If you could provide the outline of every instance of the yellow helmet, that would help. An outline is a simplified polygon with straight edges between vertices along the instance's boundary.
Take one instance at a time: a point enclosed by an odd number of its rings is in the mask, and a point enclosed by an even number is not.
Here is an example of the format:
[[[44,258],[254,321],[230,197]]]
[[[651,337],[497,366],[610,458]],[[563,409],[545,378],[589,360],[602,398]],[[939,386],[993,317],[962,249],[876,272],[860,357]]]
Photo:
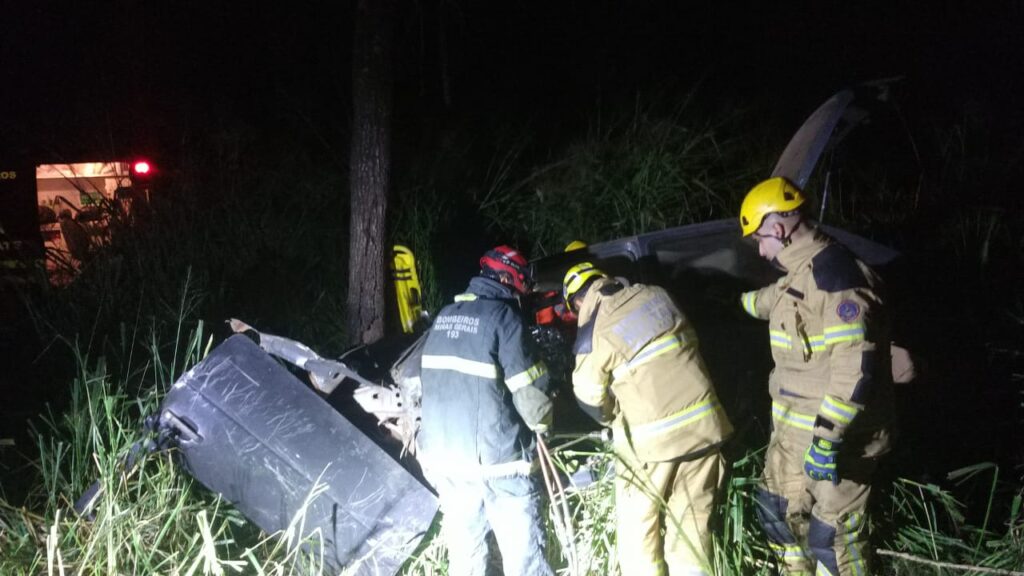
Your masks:
[[[564,252],[569,252],[587,247],[586,243],[580,240],[574,240],[567,244],[564,249]]]
[[[783,177],[774,177],[760,183],[748,192],[742,203],[740,213],[740,221],[743,237],[748,236],[755,232],[761,225],[766,216],[773,213],[785,213],[794,211],[802,205],[806,199],[801,190]]]
[[[598,278],[607,278],[606,274],[589,262],[583,262],[574,266],[569,269],[564,277],[563,284],[563,296],[567,305],[570,310],[575,311],[572,301],[579,292],[589,286],[591,282]]]

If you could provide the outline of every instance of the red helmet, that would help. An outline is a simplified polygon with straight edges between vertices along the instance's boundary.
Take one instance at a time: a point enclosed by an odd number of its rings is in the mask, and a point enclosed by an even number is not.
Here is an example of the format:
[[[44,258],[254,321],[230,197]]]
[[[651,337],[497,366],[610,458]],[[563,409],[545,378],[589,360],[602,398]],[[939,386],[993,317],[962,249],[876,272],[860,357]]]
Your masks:
[[[506,245],[502,245],[488,251],[480,259],[481,274],[500,281],[504,278],[508,279],[513,287],[521,294],[527,294],[532,284],[532,280],[527,260],[520,252]]]

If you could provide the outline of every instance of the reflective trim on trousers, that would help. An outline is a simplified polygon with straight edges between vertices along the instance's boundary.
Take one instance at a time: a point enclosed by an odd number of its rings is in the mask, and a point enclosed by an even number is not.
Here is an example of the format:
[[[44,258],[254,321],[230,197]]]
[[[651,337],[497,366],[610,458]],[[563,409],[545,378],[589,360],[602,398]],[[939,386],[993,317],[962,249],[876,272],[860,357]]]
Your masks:
[[[802,547],[797,544],[781,544],[769,541],[769,545],[770,547],[777,557],[784,561],[787,559],[802,558],[806,558],[807,555]]]
[[[866,563],[861,555],[857,545],[857,540],[863,527],[863,515],[856,513],[851,513],[845,524],[846,532],[844,538],[847,551],[852,559],[853,572],[857,576],[864,576],[867,572]]]

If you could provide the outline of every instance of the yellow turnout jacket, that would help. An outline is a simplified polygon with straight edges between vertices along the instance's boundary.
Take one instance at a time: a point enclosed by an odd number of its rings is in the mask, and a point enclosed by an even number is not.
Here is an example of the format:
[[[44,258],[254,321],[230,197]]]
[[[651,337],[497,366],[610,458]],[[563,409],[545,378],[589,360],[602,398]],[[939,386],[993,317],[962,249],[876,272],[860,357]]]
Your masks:
[[[769,382],[775,431],[806,435],[808,443],[813,434],[831,440],[842,440],[850,431],[879,432],[890,421],[892,400],[889,345],[880,281],[875,273],[845,248],[819,231],[794,241],[780,252],[778,260],[788,273],[772,285],[741,295],[741,303],[748,314],[769,322],[769,338],[775,366]],[[874,434],[873,452],[878,453],[888,448],[887,434]]]
[[[573,378],[574,392],[582,408],[601,423],[613,427],[616,449],[628,449],[641,461],[664,461],[693,454],[721,443],[732,433],[732,427],[720,405],[698,349],[696,336],[690,324],[665,290],[659,287],[636,284],[625,288],[608,278],[595,281],[588,291],[580,308],[578,333],[575,347],[576,363]]]

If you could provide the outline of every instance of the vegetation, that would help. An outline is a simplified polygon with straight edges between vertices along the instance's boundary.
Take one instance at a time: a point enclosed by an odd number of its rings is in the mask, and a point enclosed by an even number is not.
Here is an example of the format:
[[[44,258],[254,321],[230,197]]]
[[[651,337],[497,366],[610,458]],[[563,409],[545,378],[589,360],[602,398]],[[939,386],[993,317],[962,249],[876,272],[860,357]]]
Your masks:
[[[343,176],[301,155],[258,149],[253,138],[218,136],[196,146],[142,225],[120,231],[71,286],[25,295],[46,358],[63,358],[70,369],[44,391],[67,390],[35,423],[23,466],[6,470],[0,502],[0,574],[320,574],[323,567],[288,535],[265,535],[176,467],[167,453],[150,454],[127,472],[121,460],[143,436],[141,418],[155,409],[169,385],[227,333],[221,321],[236,315],[268,331],[299,339],[326,353],[340,352],[343,302],[345,207],[336,197]],[[826,215],[830,221],[882,239],[920,256],[914,272],[931,277],[947,263],[958,271],[924,298],[900,300],[909,317],[930,320],[910,326],[908,337],[932,364],[932,390],[903,390],[905,432],[875,498],[874,541],[885,574],[958,574],[955,565],[979,567],[972,573],[1024,572],[1024,494],[1012,432],[1019,423],[1012,398],[1024,355],[1024,316],[1018,272],[1024,239],[1019,206],[1002,194],[983,195],[970,182],[971,174],[986,172],[985,187],[998,188],[1011,180],[993,152],[973,153],[974,128],[968,123],[946,132],[913,132],[919,158],[905,174],[891,169],[883,176],[855,162],[847,164]],[[539,254],[557,252],[572,238],[596,241],[697,221],[732,216],[738,197],[772,162],[744,114],[710,115],[687,105],[664,112],[639,106],[619,122],[598,123],[545,156],[523,136],[507,131],[490,146],[472,148],[457,134],[436,150],[403,153],[418,159],[398,174],[392,238],[410,245],[419,257],[428,307],[435,310],[465,276],[451,280],[452,228],[474,235],[466,244],[512,238]],[[587,574],[615,574],[612,487],[606,471],[612,458],[599,443],[581,443],[556,452],[557,463],[569,475],[586,463],[597,481],[570,494],[578,556]],[[760,471],[760,445],[738,448],[716,535],[715,574],[774,574],[776,570],[755,518],[752,494]],[[441,539],[429,538],[404,570],[407,575],[432,576],[447,573]],[[70,504],[96,480],[104,492],[92,521],[75,517]],[[961,425],[937,431],[933,422],[955,410]],[[916,455],[936,453],[940,469]],[[955,343],[939,337],[951,329],[961,336]],[[552,556],[562,565],[552,528]]]

